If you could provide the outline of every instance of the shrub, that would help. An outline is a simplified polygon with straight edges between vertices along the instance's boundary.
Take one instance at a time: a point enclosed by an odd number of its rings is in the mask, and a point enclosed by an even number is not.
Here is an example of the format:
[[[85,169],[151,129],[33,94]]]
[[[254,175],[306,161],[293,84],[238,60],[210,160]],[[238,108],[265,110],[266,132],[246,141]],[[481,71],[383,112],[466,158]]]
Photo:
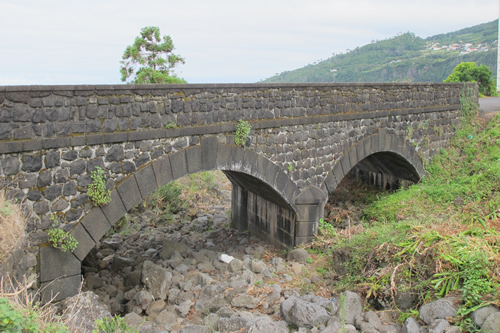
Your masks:
[[[126,323],[123,317],[115,316],[112,318],[105,317],[103,320],[95,320],[95,329],[91,332],[96,333],[136,333],[140,332],[134,328],[129,327]]]

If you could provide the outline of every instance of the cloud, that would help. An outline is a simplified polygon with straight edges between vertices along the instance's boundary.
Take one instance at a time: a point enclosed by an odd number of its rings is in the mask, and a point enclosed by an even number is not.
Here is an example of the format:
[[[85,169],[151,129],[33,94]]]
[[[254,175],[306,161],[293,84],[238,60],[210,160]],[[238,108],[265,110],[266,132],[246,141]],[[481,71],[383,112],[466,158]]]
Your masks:
[[[498,15],[498,2],[494,0],[464,0],[459,3],[449,0],[412,2],[396,0],[369,1],[365,0],[263,0],[241,1],[228,0],[142,1],[117,0],[74,2],[59,0],[34,1],[19,0],[3,4],[3,15],[0,25],[2,33],[2,51],[0,55],[0,71],[3,77],[0,83],[25,82],[44,84],[87,83],[119,83],[119,62],[126,46],[131,45],[143,26],[159,26],[162,33],[172,36],[178,54],[186,57],[186,63],[177,71],[190,82],[255,82],[280,72],[302,67],[319,59],[378,40],[391,37],[401,32],[411,31],[422,37],[443,33],[494,20]]]

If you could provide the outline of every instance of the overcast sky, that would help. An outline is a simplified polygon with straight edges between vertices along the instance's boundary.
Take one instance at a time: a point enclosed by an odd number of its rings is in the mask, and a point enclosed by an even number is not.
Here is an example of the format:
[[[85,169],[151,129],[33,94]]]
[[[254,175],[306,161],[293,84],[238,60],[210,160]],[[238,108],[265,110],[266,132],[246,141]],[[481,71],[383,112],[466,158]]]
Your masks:
[[[120,84],[119,62],[127,45],[131,45],[144,26],[159,26],[162,34],[171,36],[178,54],[185,58],[186,64],[179,67],[176,72],[190,83],[247,83],[256,82],[286,70],[293,70],[340,52],[410,31],[423,38],[495,20],[499,14],[499,0],[421,0],[415,1],[393,0],[167,0],[158,1],[146,0],[136,1],[122,0],[0,0],[0,85],[51,84]]]

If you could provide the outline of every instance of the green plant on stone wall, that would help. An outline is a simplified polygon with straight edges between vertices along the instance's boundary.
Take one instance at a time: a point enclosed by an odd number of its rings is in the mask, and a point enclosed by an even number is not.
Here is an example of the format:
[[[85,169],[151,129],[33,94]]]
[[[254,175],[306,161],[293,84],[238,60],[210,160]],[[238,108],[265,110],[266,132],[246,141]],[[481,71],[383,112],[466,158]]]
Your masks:
[[[48,232],[49,241],[54,248],[59,248],[64,252],[69,251],[73,252],[76,248],[79,242],[70,234],[63,230],[58,227],[58,220],[53,214],[50,219],[52,220],[52,228]]]
[[[237,126],[236,132],[234,140],[235,140],[236,145],[241,146],[245,146],[249,134],[251,130],[251,125],[248,121],[242,120],[240,120]]]
[[[470,122],[476,115],[478,111],[478,106],[476,102],[475,103],[474,89],[464,86],[464,88],[459,99],[461,107],[461,113],[463,121]]]
[[[102,206],[107,204],[111,202],[111,193],[106,187],[105,178],[105,174],[103,169],[97,166],[95,170],[91,172],[92,183],[89,184],[87,193],[91,200],[95,206]]]

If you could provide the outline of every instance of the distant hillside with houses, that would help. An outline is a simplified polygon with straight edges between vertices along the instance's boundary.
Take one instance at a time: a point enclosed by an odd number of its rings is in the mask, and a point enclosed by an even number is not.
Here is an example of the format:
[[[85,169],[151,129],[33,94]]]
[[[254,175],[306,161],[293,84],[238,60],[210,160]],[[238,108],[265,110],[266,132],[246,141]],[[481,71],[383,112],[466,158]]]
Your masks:
[[[299,69],[283,72],[261,82],[442,82],[452,71],[455,66],[461,62],[474,62],[487,65],[496,73],[497,57],[498,20],[490,22],[448,33],[437,35],[423,39],[409,32],[381,41],[375,41],[369,44],[344,53],[334,54],[329,58],[315,62]]]

